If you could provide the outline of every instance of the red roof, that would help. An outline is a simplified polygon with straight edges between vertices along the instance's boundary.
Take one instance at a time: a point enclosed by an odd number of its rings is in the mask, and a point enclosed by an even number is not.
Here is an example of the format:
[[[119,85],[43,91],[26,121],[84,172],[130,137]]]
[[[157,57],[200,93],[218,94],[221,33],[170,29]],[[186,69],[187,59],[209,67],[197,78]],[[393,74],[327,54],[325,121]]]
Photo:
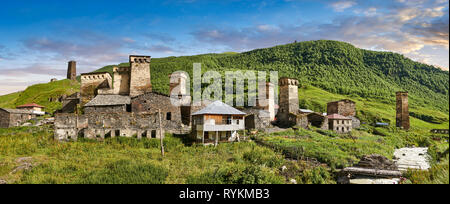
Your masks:
[[[19,108],[35,108],[33,107],[42,108],[46,108],[42,106],[34,103],[30,103],[32,104],[26,104],[19,106],[16,107]]]
[[[333,115],[329,115],[328,118],[329,119],[337,119],[346,120],[350,120],[352,119],[338,114],[331,114]]]

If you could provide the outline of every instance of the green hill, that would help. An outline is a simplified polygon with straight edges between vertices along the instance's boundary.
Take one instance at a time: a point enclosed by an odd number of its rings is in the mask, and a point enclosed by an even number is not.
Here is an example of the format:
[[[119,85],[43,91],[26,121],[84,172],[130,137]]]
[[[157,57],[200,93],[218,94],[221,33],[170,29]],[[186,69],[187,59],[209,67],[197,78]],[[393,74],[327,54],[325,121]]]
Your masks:
[[[46,107],[45,111],[52,113],[56,110],[60,109],[62,104],[56,100],[64,95],[70,95],[80,90],[80,83],[76,81],[64,80],[49,83],[32,85],[22,92],[18,92],[2,96],[0,96],[0,107],[5,108],[14,108],[17,106],[30,103],[36,103],[42,105]],[[51,102],[50,99],[55,99]]]
[[[297,78],[301,82],[300,97],[302,107],[324,112],[327,101],[345,98],[349,98],[358,102],[359,117],[368,122],[381,121],[395,122],[395,91],[408,91],[410,96],[410,108],[413,116],[417,118],[412,121],[421,127],[448,127],[449,97],[449,72],[441,70],[431,66],[413,61],[401,55],[389,52],[378,52],[359,49],[348,43],[321,40],[296,43],[239,53],[208,54],[192,56],[158,58],[152,59],[151,70],[153,89],[159,92],[168,93],[169,87],[168,74],[181,70],[188,72],[192,76],[192,63],[202,63],[203,71],[214,70],[221,72],[232,70],[246,70],[279,71],[279,77],[286,76]],[[0,97],[0,107],[10,107],[26,102],[34,102],[49,106],[53,109],[58,107],[58,103],[48,101],[49,97],[70,93],[79,88],[78,83],[66,84],[69,82],[53,82],[62,84],[45,84],[33,86],[22,92]],[[106,71],[112,73],[113,66],[106,66],[94,72],[101,72]]]

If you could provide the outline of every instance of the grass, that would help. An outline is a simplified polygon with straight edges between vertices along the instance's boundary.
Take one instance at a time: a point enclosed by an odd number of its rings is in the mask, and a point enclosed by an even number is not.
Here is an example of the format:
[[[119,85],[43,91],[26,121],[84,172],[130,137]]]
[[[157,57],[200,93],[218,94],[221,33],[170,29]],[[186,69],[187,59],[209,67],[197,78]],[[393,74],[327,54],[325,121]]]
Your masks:
[[[5,180],[9,183],[53,184],[106,183],[160,183],[173,184],[196,183],[200,181],[210,181],[214,183],[284,183],[286,179],[280,174],[279,169],[286,162],[280,155],[267,148],[259,146],[252,142],[245,142],[219,145],[219,147],[187,146],[182,143],[182,139],[167,135],[165,142],[166,157],[162,158],[159,147],[159,140],[155,139],[114,138],[103,141],[82,140],[77,142],[62,143],[53,140],[53,131],[48,128],[11,128],[9,129],[0,129],[0,179]],[[33,169],[10,174],[15,168],[21,165],[17,158],[32,157]],[[254,153],[262,157],[248,157]],[[223,172],[217,175],[213,172]]]
[[[384,136],[371,134],[370,132],[355,130],[348,134],[339,134],[330,136],[327,131],[315,130],[291,130],[270,134],[260,134],[255,138],[259,143],[272,148],[284,154],[289,157],[296,159],[315,159],[322,163],[326,164],[333,169],[348,167],[358,163],[360,158],[365,155],[376,154],[383,155],[391,160],[395,149],[410,146],[418,146],[427,147],[438,146],[441,150],[449,146],[445,139],[438,141],[434,140],[436,136],[430,133],[426,134],[414,132],[409,132],[396,129],[384,129]]]

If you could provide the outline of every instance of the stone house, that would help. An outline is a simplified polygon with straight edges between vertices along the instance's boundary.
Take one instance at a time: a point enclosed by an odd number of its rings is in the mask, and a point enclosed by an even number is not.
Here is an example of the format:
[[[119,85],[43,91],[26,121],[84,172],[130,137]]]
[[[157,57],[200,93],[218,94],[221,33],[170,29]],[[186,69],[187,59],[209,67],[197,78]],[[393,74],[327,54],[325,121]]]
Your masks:
[[[33,111],[25,109],[12,109],[0,108],[0,128],[4,128],[17,127],[21,125],[31,119],[36,118],[36,114],[33,113]]]
[[[347,133],[352,131],[352,119],[338,114],[333,114],[328,116],[329,128],[329,129],[334,131],[338,133]]]
[[[361,123],[359,119],[356,116],[356,104],[354,101],[347,99],[331,102],[327,104],[327,113],[328,115],[337,114],[347,117],[351,119],[352,119],[353,129],[359,128]]]
[[[46,107],[33,103],[29,104],[27,104],[21,105],[16,107],[16,109],[29,110],[34,112],[39,115],[45,115],[45,112],[42,110]]]
[[[238,135],[237,131],[241,130],[245,130],[245,117],[246,113],[240,111],[220,101],[216,101],[209,105],[205,108],[193,114],[192,115],[192,136],[196,141],[200,141],[204,144],[213,144],[217,145],[221,141],[228,141],[236,139]]]
[[[269,111],[258,109],[260,108],[247,108],[245,109],[241,110],[247,114],[245,117],[245,129],[248,130],[263,130],[271,126],[271,114]]]

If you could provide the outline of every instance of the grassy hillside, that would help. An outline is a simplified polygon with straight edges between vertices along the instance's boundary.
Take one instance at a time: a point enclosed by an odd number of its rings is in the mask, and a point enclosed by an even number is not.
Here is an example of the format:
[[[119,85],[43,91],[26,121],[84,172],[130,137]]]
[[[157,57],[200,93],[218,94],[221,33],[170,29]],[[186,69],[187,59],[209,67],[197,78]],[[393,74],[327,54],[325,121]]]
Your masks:
[[[42,105],[46,107],[45,111],[52,113],[53,112],[61,107],[61,103],[57,101],[50,101],[51,98],[57,99],[63,95],[69,95],[79,91],[80,87],[80,83],[76,81],[64,80],[59,81],[33,85],[29,87],[24,91],[6,95],[0,97],[0,107],[5,108],[14,108],[17,106],[30,103],[36,103]]]
[[[192,75],[192,63],[202,63],[203,71],[214,70],[223,72],[230,70],[248,70],[279,71],[280,76],[287,76],[296,78],[304,85],[311,85],[332,93],[369,99],[375,99],[380,102],[391,103],[395,101],[395,91],[406,91],[410,93],[411,105],[425,108],[449,112],[449,72],[424,64],[413,61],[401,55],[389,52],[378,52],[359,49],[347,43],[332,41],[308,41],[255,50],[243,53],[207,54],[203,55],[152,59],[151,69],[152,73],[152,81],[154,89],[161,92],[168,92],[168,75],[179,70],[185,71]],[[112,73],[112,66],[108,66],[96,71],[106,71]]]

